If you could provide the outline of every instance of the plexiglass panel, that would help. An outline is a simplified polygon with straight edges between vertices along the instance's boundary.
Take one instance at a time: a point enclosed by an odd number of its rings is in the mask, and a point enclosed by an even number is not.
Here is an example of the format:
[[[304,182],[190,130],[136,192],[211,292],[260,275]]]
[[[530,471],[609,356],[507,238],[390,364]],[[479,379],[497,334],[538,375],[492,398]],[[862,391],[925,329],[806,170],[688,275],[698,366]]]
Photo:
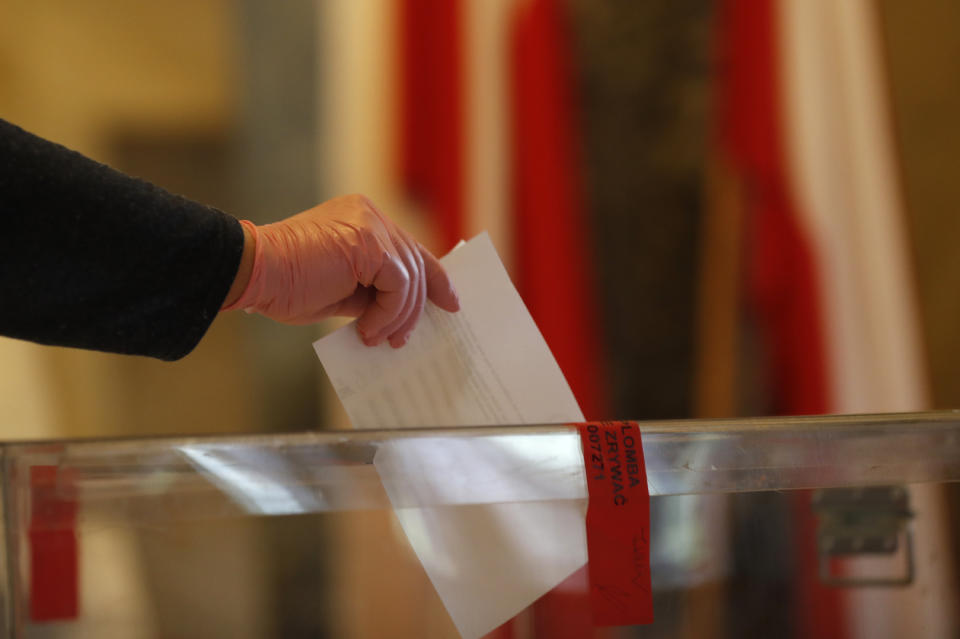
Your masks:
[[[313,433],[276,436],[87,441],[8,445],[4,448],[5,606],[10,637],[459,637],[392,509],[441,508],[468,514],[498,503],[531,509],[564,502],[584,508],[586,493],[578,434],[573,426],[549,426]],[[499,639],[534,637],[666,637],[821,636],[842,626],[845,636],[904,636],[900,632],[953,637],[958,627],[952,604],[956,597],[949,483],[960,479],[960,420],[955,412],[906,415],[640,423],[650,491],[656,623],[641,628],[593,629],[587,600],[585,572],[580,571],[496,632]],[[388,500],[383,483],[389,482],[396,504]]]

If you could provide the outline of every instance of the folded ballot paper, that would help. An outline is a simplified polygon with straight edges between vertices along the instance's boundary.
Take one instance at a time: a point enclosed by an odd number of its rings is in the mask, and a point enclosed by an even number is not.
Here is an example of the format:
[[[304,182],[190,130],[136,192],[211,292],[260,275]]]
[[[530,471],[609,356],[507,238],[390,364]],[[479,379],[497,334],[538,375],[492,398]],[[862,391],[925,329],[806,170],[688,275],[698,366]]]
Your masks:
[[[407,345],[397,350],[384,343],[376,347],[363,346],[352,323],[330,334],[313,345],[353,425],[359,428],[495,425],[584,421],[583,415],[557,363],[511,281],[486,233],[461,245],[441,260],[458,290],[462,310],[452,315],[429,304]],[[391,441],[379,449],[373,461],[409,541],[464,639],[475,639],[503,624],[586,563],[585,501],[547,502],[532,501],[470,506],[408,506],[443,503],[442,494],[466,483],[510,481],[510,470],[531,463],[544,464],[545,451],[528,449],[515,438],[493,439],[484,442],[439,438]],[[546,457],[561,460],[582,458],[575,438],[560,438]],[[585,485],[584,476],[559,479]]]

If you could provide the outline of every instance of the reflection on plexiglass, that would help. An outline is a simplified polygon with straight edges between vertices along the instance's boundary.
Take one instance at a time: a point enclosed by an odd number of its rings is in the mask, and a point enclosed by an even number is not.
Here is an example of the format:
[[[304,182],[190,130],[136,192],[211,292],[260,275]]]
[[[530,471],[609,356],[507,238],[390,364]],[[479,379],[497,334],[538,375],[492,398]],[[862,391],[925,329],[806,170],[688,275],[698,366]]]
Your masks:
[[[577,570],[584,561],[583,516],[586,501],[582,456],[575,427],[547,425],[443,430],[325,432],[271,436],[19,444],[5,447],[6,617],[8,636],[242,637],[317,636],[317,627],[333,637],[457,637],[481,630],[452,620],[475,609],[496,617],[521,602],[523,610],[513,620],[514,631],[537,637],[538,593],[558,579],[570,599],[570,617],[590,620]],[[797,626],[792,606],[799,582],[817,578],[816,571],[802,576],[798,561],[802,534],[816,566],[816,518],[806,489],[907,484],[910,506],[902,528],[913,532],[916,564],[911,583],[902,587],[845,591],[844,599],[888,611],[890,627],[954,628],[952,562],[929,563],[925,556],[953,553],[951,537],[927,533],[944,503],[926,495],[942,495],[945,483],[960,480],[960,421],[953,412],[912,415],[647,423],[641,425],[652,504],[652,566],[656,620],[650,627],[606,631],[608,637],[665,636],[711,621],[714,637],[780,635]],[[73,504],[77,513],[70,533],[76,541],[78,611],[64,620],[33,617],[34,555],[44,520],[30,472],[37,467],[52,469],[44,499]],[[484,590],[483,574],[502,574],[520,560],[528,569],[499,591]],[[906,546],[901,542],[890,559],[891,571],[904,564]],[[856,565],[833,556],[831,566]],[[474,539],[472,551],[460,542]]]

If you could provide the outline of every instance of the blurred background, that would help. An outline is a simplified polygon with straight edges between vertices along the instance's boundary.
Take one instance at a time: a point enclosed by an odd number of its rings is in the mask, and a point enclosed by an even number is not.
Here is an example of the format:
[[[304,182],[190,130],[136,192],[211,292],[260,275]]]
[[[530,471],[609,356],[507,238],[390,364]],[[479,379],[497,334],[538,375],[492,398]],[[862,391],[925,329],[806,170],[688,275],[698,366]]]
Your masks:
[[[914,410],[960,406],[960,181],[955,176],[960,145],[960,6],[948,0],[653,0],[644,3],[589,0],[172,0],[161,2],[0,0],[0,117],[132,174],[256,223],[271,222],[343,193],[364,192],[439,254],[487,229],[589,418],[637,419]],[[426,636],[451,631],[441,605],[421,575],[414,588],[402,576],[419,569],[387,513],[364,513],[340,524],[279,521],[198,531],[173,564],[149,535],[109,541],[117,564],[112,602],[155,613],[156,636],[347,636],[336,626],[361,629],[348,636]],[[309,344],[330,327],[287,327],[232,312],[218,318],[196,351],[176,364],[0,340],[0,438],[13,439],[297,431],[348,426]],[[704,500],[672,506],[658,517],[690,534],[662,560],[687,577],[669,586],[700,608],[671,626],[679,636],[774,636],[786,624],[809,636],[955,636],[956,571],[957,499],[950,492],[927,490],[912,496],[930,514],[916,533],[937,554],[929,559],[927,595],[893,605],[879,597],[839,597],[793,577],[805,569],[775,559],[794,552],[782,530],[801,530],[807,517],[792,505]],[[778,512],[775,524],[746,538],[731,532],[724,560],[688,570],[711,527],[735,531],[760,508]],[[565,637],[561,612],[544,613],[502,630],[502,637]],[[764,588],[717,588],[718,582],[769,557]],[[206,607],[212,625],[202,631],[155,612],[189,605]],[[321,606],[281,596],[292,588],[322,594],[329,583],[340,584]],[[729,604],[767,611],[756,627],[724,612]],[[384,576],[375,588],[348,577],[375,567]],[[327,542],[343,550],[336,561],[310,550]],[[824,614],[797,613],[813,600]],[[391,609],[379,624],[369,609]]]

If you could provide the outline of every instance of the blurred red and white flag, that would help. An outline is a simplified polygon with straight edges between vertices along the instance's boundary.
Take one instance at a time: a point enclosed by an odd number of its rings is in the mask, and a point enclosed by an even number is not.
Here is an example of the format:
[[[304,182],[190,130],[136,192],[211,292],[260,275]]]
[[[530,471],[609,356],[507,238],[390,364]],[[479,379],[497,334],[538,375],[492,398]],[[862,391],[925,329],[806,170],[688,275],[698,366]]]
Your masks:
[[[504,259],[522,296],[571,385],[587,418],[604,416],[597,316],[589,235],[582,193],[582,172],[569,39],[560,1],[556,0],[398,0],[398,174],[400,190],[418,204],[430,222],[438,250],[446,251],[461,239],[487,229]]]
[[[595,300],[592,249],[582,189],[580,146],[569,37],[560,0],[371,0],[359,3],[335,0],[321,10],[321,110],[323,139],[319,141],[325,192],[363,191],[392,215],[403,217],[436,253],[443,254],[461,240],[487,230],[527,305],[555,355],[588,419],[605,417],[604,372],[600,362],[599,310]]]
[[[768,367],[777,410],[785,414],[886,412],[920,410],[928,406],[927,384],[894,131],[876,5],[868,0],[724,0],[718,7],[720,81],[718,87],[718,145],[742,186],[745,217],[747,297],[757,316],[769,358]],[[843,592],[824,588],[816,581],[812,516],[798,512],[800,581],[797,603],[801,637],[858,637],[949,636],[956,626],[955,589],[947,562],[930,559],[950,555],[940,492],[933,488],[911,488],[916,546],[926,549],[918,555],[916,582],[910,590],[856,589]]]
[[[592,250],[582,188],[580,146],[569,37],[561,0],[332,0],[320,10],[321,108],[323,139],[319,141],[326,193],[361,191],[406,224],[437,254],[444,254],[458,242],[486,229],[588,419],[610,417],[605,405],[599,310],[595,299]],[[566,603],[548,617],[559,622],[556,638],[588,636],[561,613],[570,606]],[[567,585],[582,595],[579,620],[589,626],[582,570],[579,581]],[[515,632],[506,627],[499,636],[510,637]]]

